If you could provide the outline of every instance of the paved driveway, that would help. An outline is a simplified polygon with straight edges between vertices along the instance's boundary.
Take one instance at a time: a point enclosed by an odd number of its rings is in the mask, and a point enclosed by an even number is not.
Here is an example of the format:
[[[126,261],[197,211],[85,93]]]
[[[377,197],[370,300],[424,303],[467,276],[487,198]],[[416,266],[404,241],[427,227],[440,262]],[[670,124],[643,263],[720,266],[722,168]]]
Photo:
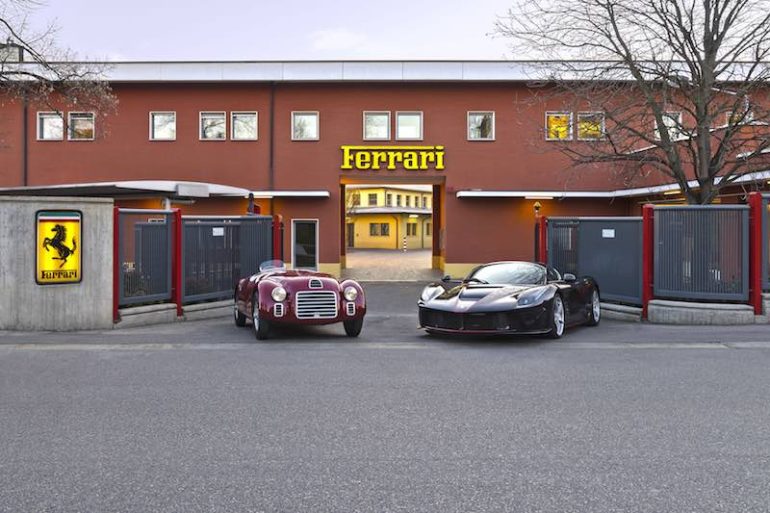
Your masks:
[[[343,272],[343,277],[362,281],[383,280],[410,281],[429,281],[442,278],[441,271],[431,269],[432,261],[432,250],[409,250],[405,252],[393,250],[353,250],[347,249],[346,268]]]

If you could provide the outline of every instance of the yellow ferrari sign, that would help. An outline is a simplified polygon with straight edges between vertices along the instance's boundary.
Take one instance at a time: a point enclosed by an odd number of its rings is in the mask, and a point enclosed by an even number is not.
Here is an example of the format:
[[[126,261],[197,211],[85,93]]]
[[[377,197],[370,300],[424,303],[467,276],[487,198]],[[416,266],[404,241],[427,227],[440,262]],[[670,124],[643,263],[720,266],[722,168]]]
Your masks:
[[[81,226],[82,214],[77,211],[38,211],[36,220],[37,228],[36,249],[37,257],[36,280],[38,284],[49,284],[76,283],[82,281],[81,268]]]

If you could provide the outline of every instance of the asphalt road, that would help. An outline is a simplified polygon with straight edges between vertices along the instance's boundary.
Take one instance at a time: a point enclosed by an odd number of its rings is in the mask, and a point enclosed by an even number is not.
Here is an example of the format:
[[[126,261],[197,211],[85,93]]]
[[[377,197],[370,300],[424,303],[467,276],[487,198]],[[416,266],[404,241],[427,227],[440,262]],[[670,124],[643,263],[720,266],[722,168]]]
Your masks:
[[[98,333],[50,334],[0,334],[0,512],[199,512],[670,512],[767,512],[770,494],[770,327],[684,329],[606,322],[598,327],[573,330],[561,341],[530,338],[494,340],[432,339],[415,330],[414,285],[368,285],[371,314],[360,340],[345,339],[341,327],[285,331],[266,343],[255,343],[249,331],[221,320]]]

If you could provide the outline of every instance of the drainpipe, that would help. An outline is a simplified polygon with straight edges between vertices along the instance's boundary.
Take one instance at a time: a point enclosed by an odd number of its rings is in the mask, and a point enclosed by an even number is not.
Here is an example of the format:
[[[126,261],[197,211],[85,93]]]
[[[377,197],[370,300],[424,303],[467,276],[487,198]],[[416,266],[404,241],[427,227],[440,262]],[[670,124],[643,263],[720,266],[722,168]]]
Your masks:
[[[22,186],[28,186],[28,109],[28,101],[25,94],[23,97],[22,144]]]
[[[270,142],[269,151],[269,165],[268,186],[268,190],[274,190],[274,130],[275,114],[274,110],[275,106],[275,82],[270,82],[270,96],[269,119],[269,138]],[[271,203],[271,214],[275,212],[272,211],[272,200]]]

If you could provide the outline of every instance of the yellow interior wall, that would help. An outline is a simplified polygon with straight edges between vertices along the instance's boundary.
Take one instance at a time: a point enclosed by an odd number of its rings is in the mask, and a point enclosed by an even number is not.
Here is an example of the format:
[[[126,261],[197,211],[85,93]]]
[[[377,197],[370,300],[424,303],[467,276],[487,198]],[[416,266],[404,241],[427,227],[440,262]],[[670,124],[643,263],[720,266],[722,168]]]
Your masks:
[[[407,214],[360,214],[355,216],[354,227],[355,236],[354,241],[354,248],[363,249],[403,249],[404,235],[407,243],[407,249],[428,249],[432,247],[432,235],[423,235],[425,228],[425,220],[431,216],[421,216],[420,218],[410,219]],[[388,236],[370,236],[370,223],[389,223],[390,231]],[[406,236],[407,231],[406,225],[411,221],[417,224],[416,235]]]

